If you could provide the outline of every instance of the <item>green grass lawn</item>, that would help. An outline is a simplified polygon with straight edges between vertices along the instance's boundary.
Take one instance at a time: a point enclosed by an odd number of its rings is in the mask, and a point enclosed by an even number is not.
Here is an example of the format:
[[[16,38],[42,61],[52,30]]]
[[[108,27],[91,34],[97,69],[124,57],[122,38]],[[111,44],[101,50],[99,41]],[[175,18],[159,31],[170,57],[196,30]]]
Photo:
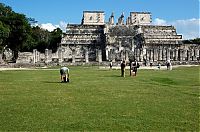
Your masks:
[[[101,70],[96,67],[70,67],[70,83],[60,83],[59,69],[49,70],[37,70],[15,71],[0,71],[0,131],[75,131],[79,130],[94,131],[129,131],[127,130],[142,131],[148,130],[157,131],[199,131],[199,102],[200,96],[199,92],[200,88],[199,75],[199,71],[200,67],[192,67],[188,68],[182,67],[170,71],[148,70],[138,70],[138,77],[130,77],[127,69],[125,78],[120,77],[120,70]]]

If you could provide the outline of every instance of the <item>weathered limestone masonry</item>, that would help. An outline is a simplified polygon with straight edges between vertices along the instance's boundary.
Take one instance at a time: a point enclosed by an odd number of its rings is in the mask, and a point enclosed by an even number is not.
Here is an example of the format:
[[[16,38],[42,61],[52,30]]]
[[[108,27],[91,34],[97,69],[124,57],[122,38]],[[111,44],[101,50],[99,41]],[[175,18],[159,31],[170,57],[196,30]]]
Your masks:
[[[112,13],[110,17],[108,22],[105,22],[105,15],[103,11],[84,11],[82,20],[81,24],[68,24],[66,28],[66,32],[64,33],[59,47],[56,53],[52,53],[52,51],[47,49],[44,54],[40,53],[36,50],[33,50],[33,53],[19,53],[18,63],[26,62],[27,63],[38,63],[43,62],[48,64],[53,62],[61,64],[64,63],[70,63],[74,64],[76,63],[107,62],[111,60],[114,62],[119,62],[123,60],[129,61],[135,59],[145,65],[147,65],[150,63],[157,64],[159,63],[164,64],[167,60],[171,60],[174,64],[183,64],[192,63],[199,64],[200,56],[200,44],[182,44],[182,35],[177,35],[175,27],[171,26],[157,26],[151,24],[151,12],[130,12],[130,16],[126,19],[125,23],[124,17],[124,13],[117,19],[117,23],[115,25],[114,18],[114,13]]]

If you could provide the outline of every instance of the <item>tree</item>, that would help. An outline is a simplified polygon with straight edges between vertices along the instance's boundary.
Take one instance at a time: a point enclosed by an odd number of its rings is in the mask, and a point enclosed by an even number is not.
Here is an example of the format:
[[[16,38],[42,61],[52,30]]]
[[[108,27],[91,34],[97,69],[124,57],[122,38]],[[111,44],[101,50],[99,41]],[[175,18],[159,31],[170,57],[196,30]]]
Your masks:
[[[9,36],[7,40],[7,44],[9,48],[13,51],[14,55],[13,61],[14,60],[16,60],[18,56],[18,52],[22,46],[26,41],[30,32],[31,27],[30,26],[24,15],[16,13],[12,14],[12,15],[8,17],[8,21],[6,21],[6,24],[9,25],[11,31]]]
[[[58,43],[60,43],[62,38],[62,30],[59,28],[55,29],[55,30],[51,32],[50,43],[48,47],[50,49],[52,49],[52,52],[56,52],[58,47]]]
[[[200,38],[194,38],[196,39],[184,40],[183,39],[183,43],[186,44],[200,44]]]
[[[10,32],[10,30],[8,26],[3,25],[3,24],[0,20],[0,51],[3,51],[2,50],[5,45],[4,44],[6,40],[9,36]],[[1,53],[2,52],[0,52],[0,53]]]
[[[12,50],[14,54],[13,58],[14,62],[16,60],[18,56],[18,52],[22,46],[27,40],[31,27],[29,23],[28,22],[27,18],[22,14],[16,13],[13,11],[12,11],[11,7],[7,6],[3,5],[5,4],[0,3],[0,20],[1,24],[3,30],[4,28],[4,33],[9,31],[9,35],[4,43],[4,45],[5,45]]]

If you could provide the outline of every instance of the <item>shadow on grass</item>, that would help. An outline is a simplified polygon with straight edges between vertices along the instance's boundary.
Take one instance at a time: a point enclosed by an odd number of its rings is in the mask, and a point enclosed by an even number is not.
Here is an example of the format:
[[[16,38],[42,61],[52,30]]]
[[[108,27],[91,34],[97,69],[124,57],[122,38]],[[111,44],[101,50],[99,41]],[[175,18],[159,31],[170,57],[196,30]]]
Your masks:
[[[47,81],[41,81],[44,83],[55,83],[59,84],[57,83],[63,84],[67,84],[69,82],[64,83],[66,82],[62,82],[58,81],[60,82]]]
[[[105,76],[102,77],[106,77],[114,77],[112,78],[119,77],[117,78],[121,77],[122,79],[121,75],[109,75]]]

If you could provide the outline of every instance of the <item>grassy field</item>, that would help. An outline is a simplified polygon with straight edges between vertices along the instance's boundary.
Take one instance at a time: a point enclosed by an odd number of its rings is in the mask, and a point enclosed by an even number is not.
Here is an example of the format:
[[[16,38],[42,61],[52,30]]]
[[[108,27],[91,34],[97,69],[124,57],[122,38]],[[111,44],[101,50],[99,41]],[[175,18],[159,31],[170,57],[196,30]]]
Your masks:
[[[70,83],[60,83],[59,69],[47,70],[34,70],[12,71],[0,71],[0,131],[75,131],[79,130],[92,131],[129,131],[127,130],[142,131],[150,130],[155,131],[199,131],[199,102],[200,96],[199,92],[200,88],[199,75],[199,71],[200,67],[191,67],[187,68],[183,67],[178,68],[171,71],[145,70],[139,70],[137,77],[130,77],[127,70],[125,78],[120,77],[120,70],[101,70],[96,67],[70,67]]]

